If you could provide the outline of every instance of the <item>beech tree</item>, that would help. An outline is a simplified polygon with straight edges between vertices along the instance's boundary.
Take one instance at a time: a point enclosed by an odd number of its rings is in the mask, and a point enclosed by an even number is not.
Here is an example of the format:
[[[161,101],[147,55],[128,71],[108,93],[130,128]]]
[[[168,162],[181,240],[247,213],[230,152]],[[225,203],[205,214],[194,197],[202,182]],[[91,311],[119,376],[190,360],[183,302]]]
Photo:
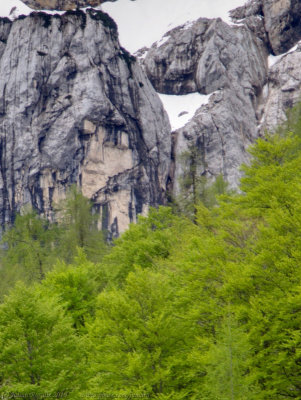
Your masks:
[[[24,397],[33,398],[49,393],[54,397],[59,393],[64,393],[77,390],[80,386],[80,370],[81,361],[79,349],[80,343],[72,328],[70,318],[66,316],[63,309],[54,296],[50,297],[44,294],[40,287],[27,288],[21,283],[6,297],[4,302],[0,307],[0,383],[0,394],[17,393]],[[68,394],[68,398],[73,398],[72,394]]]
[[[286,129],[258,140],[251,150],[253,158],[249,166],[245,166],[240,192],[222,194],[218,199],[218,206],[211,207],[201,202],[196,206],[194,222],[182,216],[174,215],[171,208],[151,209],[148,217],[143,217],[117,240],[100,265],[91,261],[91,254],[102,257],[90,240],[94,227],[89,203],[75,192],[68,209],[65,227],[67,258],[72,259],[72,263],[66,263],[63,252],[60,259],[40,283],[28,287],[18,284],[0,307],[0,395],[13,391],[34,398],[46,392],[54,395],[58,391],[70,391],[68,398],[107,396],[116,397],[148,397],[159,400],[284,400],[301,398],[300,370],[301,360],[301,268],[301,113],[293,111]],[[52,231],[44,228],[31,230],[31,237],[25,228],[17,231],[21,238],[28,237],[47,260],[43,238]],[[12,265],[22,264],[22,253],[26,262],[35,258],[14,240],[12,240]],[[36,262],[27,263],[41,280]],[[88,224],[79,232],[76,227],[80,220]],[[50,250],[56,242],[49,236]],[[86,215],[87,222],[81,219],[80,215]],[[70,241],[74,237],[77,248]]]
[[[107,279],[102,267],[87,260],[84,250],[79,249],[78,254],[75,258],[72,264],[66,264],[62,261],[58,261],[53,270],[48,273],[46,278],[43,282],[42,286],[44,290],[48,292],[49,297],[56,295],[59,303],[63,307],[72,320],[72,326],[76,329],[78,333],[84,334],[86,331],[86,324],[94,319],[95,315],[97,295],[103,290],[107,283]]]
[[[92,345],[91,351],[92,377],[89,386],[95,391],[109,392],[116,397],[123,396],[143,395],[161,399],[175,399],[194,398],[192,381],[197,378],[188,372],[190,365],[185,356],[193,338],[194,330],[186,322],[185,318],[180,317],[172,306],[175,295],[168,277],[156,271],[138,269],[129,274],[123,289],[112,289],[104,292],[99,296],[97,317],[95,323],[91,325],[89,334]]]
[[[104,258],[103,263],[110,278],[118,284],[122,284],[129,273],[134,270],[136,266],[143,268],[149,268],[155,266],[158,259],[166,259],[169,255],[178,239],[177,234],[178,230],[184,229],[187,224],[186,220],[181,219],[172,213],[172,209],[167,207],[160,207],[157,209],[151,208],[147,217],[139,216],[137,224],[131,224],[128,230],[119,238],[115,241],[110,253]]]

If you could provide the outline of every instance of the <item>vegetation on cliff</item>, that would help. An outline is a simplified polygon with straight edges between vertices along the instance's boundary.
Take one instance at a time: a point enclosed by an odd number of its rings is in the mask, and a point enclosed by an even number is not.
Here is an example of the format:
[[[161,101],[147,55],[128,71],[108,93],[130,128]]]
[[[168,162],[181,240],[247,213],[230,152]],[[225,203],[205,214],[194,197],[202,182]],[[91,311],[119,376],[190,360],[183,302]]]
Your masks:
[[[191,213],[194,222],[166,207],[151,210],[148,217],[143,217],[117,240],[108,251],[102,240],[95,240],[93,219],[88,212],[83,221],[80,216],[90,208],[74,208],[75,200],[88,205],[77,192],[64,207],[64,224],[50,225],[32,213],[17,218],[15,226],[5,234],[1,274],[1,282],[21,280],[4,298],[0,308],[0,393],[4,397],[16,392],[33,399],[48,394],[73,399],[81,397],[132,398],[216,400],[300,399],[301,331],[301,109],[298,105],[290,114],[287,123],[274,134],[258,140],[251,150],[252,158],[250,166],[244,166],[244,177],[241,182],[241,193],[220,195],[217,206],[208,207],[200,202]]]

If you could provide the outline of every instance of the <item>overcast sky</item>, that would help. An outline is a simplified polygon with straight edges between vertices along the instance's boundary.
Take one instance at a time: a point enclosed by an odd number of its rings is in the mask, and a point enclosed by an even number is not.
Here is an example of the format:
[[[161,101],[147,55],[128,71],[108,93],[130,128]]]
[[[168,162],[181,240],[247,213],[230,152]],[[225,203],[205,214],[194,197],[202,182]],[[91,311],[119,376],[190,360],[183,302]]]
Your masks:
[[[126,0],[119,0],[116,2],[110,2],[103,4],[102,8],[114,18],[118,25],[122,45],[132,52],[144,46],[150,46],[154,41],[159,40],[162,35],[168,30],[189,20],[193,20],[202,17],[214,18],[215,17],[220,17],[227,21],[228,19],[228,10],[244,4],[246,0],[138,0],[134,1]],[[27,14],[31,10],[19,0],[0,0],[0,16],[8,16],[10,11],[14,6],[18,6],[18,12]]]

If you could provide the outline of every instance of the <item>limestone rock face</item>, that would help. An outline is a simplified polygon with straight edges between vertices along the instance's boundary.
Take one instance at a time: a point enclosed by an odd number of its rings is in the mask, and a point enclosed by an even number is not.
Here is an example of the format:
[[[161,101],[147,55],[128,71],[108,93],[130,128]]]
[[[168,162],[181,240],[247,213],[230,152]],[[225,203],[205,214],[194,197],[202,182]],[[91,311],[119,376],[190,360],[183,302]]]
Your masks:
[[[211,20],[203,18],[170,31],[145,54],[145,50],[140,52],[142,69],[136,59],[119,46],[116,25],[106,14],[90,9],[85,13],[81,11],[68,11],[63,15],[50,15],[40,12],[14,20],[0,19],[0,225],[12,221],[16,212],[28,203],[51,219],[53,215],[53,205],[64,197],[69,186],[75,182],[85,195],[93,200],[95,208],[99,213],[100,226],[116,237],[140,214],[145,214],[149,207],[164,203],[167,184],[176,195],[179,191],[179,180],[184,168],[181,162],[181,154],[191,147],[198,148],[201,161],[197,172],[210,178],[222,174],[232,188],[237,188],[241,174],[239,166],[249,160],[247,148],[265,129],[274,130],[277,124],[285,119],[285,110],[295,104],[301,97],[301,44],[286,54],[301,38],[301,4],[299,0],[253,0],[230,13],[236,24],[228,25],[220,19]],[[210,96],[208,104],[201,104],[188,123],[171,133],[168,119],[156,91],[171,95],[181,95],[196,92]],[[101,0],[79,1],[23,0],[32,7],[65,10],[70,8],[100,4]],[[183,109],[179,115],[185,115],[187,110]]]
[[[35,10],[62,10],[60,11],[75,10],[76,8],[87,7],[96,7],[100,5],[105,2],[109,1],[113,2],[117,0],[21,0],[24,4],[31,8]]]
[[[144,61],[145,69],[150,79],[157,90],[168,94],[183,94],[195,91],[205,94],[213,93],[208,105],[200,107],[191,121],[182,128],[174,132],[174,151],[176,162],[172,174],[176,193],[178,179],[182,171],[179,156],[190,146],[197,146],[202,156],[202,165],[199,172],[210,177],[222,174],[232,187],[237,187],[240,177],[239,166],[247,160],[246,148],[257,138],[257,118],[256,113],[258,100],[262,89],[267,79],[267,50],[263,41],[254,35],[247,26],[229,26],[220,19],[211,20],[200,19],[190,26],[177,28],[167,34],[164,42],[161,46],[155,45],[150,49]]]
[[[300,65],[301,59],[300,44],[298,49],[282,56],[270,69],[268,59],[273,54],[283,54],[301,39],[301,2],[297,0],[251,0],[244,6],[231,11],[231,17],[236,23],[230,26],[219,19],[211,20],[201,18],[195,22],[173,29],[143,54],[138,53],[147,75],[158,92],[173,95],[181,95],[194,92],[211,95],[208,105],[201,105],[191,120],[181,128],[173,132],[173,162],[170,174],[174,192],[179,193],[179,179],[183,171],[181,154],[191,147],[197,147],[202,160],[197,172],[210,178],[222,174],[232,188],[237,188],[241,174],[238,167],[243,163],[248,162],[249,157],[247,149],[252,142],[267,129],[274,130],[277,124],[285,120],[285,111],[301,99],[301,82]]]
[[[282,56],[270,69],[267,84],[264,89],[262,103],[263,101],[261,124],[260,126],[262,134],[266,130],[273,132],[278,124],[286,120],[286,110],[290,108],[300,100],[301,96],[301,71],[300,67],[301,63],[301,43],[299,43],[296,50]]]
[[[11,22],[7,19],[0,19],[0,221],[2,225],[13,220],[14,214],[26,204],[30,204],[42,214],[52,219],[54,204],[64,197],[68,187],[75,182],[82,190],[83,194],[92,199],[100,215],[100,225],[116,236],[123,231],[131,221],[135,221],[137,214],[146,213],[149,206],[163,203],[171,151],[170,127],[168,118],[156,93],[137,62],[119,45],[115,23],[105,14],[91,9],[86,14],[80,11],[70,11],[61,16],[38,13]]]
[[[148,52],[144,62],[145,69],[150,80],[157,91],[161,93],[172,94],[182,94],[194,92],[198,90],[198,85],[196,81],[196,73],[200,57],[206,46],[206,40],[205,36],[210,26],[215,24],[215,20],[200,18],[197,23],[193,23],[192,26],[181,26],[174,29],[165,34],[161,41],[162,45],[155,43]]]
[[[231,27],[220,19],[210,20],[201,18],[191,25],[178,27],[167,33],[160,43],[155,43],[148,52],[143,62],[147,75],[158,92],[169,94],[184,94],[198,91],[204,94],[208,94],[218,89],[231,86],[231,82],[239,80],[242,86],[250,85],[259,89],[266,74],[266,52],[262,41],[253,35],[249,29],[238,27]]]
[[[297,41],[301,39],[301,4],[300,0],[253,0],[245,5],[229,12],[234,21],[245,20],[244,23],[248,24],[250,20],[253,16],[261,17],[264,21],[265,30],[268,36],[269,44],[274,54],[280,54],[285,52],[291,48]]]
[[[297,41],[301,39],[301,2],[298,0],[269,0],[264,2],[263,6],[263,10],[265,18],[265,25],[274,54],[280,54],[290,49]]]

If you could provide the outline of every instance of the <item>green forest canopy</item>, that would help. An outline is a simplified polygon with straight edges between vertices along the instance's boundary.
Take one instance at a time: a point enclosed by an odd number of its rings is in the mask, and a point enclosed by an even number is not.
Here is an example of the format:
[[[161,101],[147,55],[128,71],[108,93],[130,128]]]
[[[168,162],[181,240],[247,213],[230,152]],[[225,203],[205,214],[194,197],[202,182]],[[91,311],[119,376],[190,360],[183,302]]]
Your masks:
[[[239,193],[219,196],[218,206],[208,207],[201,203],[196,208],[195,223],[168,207],[153,208],[147,217],[141,217],[136,225],[132,225],[109,249],[99,237],[90,212],[91,204],[74,190],[64,207],[63,226],[50,224],[31,212],[17,218],[15,226],[4,235],[5,249],[2,253],[1,282],[2,295],[11,286],[0,307],[0,395],[5,399],[18,393],[27,398],[49,397],[82,398],[148,398],[166,400],[218,400],[301,399],[301,130],[300,105],[290,113],[287,123],[274,134],[261,139],[251,148],[252,160],[249,166],[245,166]],[[78,224],[84,213],[85,226]]]

